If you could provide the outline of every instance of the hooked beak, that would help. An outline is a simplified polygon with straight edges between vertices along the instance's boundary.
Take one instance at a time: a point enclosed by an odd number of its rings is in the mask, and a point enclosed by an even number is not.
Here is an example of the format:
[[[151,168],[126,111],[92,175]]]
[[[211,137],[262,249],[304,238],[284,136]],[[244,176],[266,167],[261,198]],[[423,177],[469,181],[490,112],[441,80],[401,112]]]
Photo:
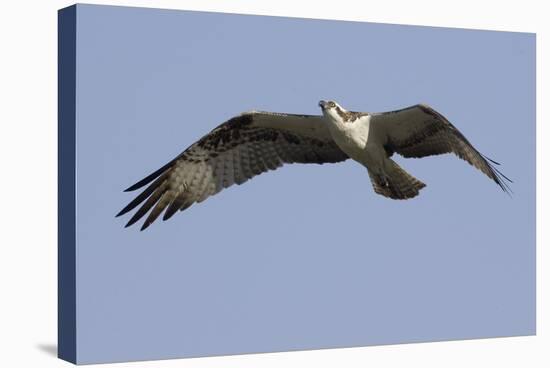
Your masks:
[[[326,106],[326,101],[322,100],[320,100],[318,104],[320,108],[324,110]]]

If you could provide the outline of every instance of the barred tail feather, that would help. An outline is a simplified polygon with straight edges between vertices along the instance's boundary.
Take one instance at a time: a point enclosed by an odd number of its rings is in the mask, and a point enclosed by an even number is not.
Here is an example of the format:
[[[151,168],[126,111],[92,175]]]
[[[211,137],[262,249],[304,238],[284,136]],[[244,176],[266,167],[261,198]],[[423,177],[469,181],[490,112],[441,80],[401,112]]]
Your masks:
[[[386,197],[394,199],[407,199],[415,197],[418,195],[420,190],[426,186],[425,184],[408,173],[392,160],[389,160],[390,164],[387,168],[387,172],[384,174],[378,174],[370,170],[369,171],[369,175],[375,192]]]

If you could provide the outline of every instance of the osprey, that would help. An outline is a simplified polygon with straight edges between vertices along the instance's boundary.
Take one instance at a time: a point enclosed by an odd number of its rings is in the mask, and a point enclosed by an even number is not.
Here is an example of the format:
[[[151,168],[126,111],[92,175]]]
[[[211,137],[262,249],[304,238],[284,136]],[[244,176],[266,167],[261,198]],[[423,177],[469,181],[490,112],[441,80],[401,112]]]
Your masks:
[[[494,167],[495,162],[478,152],[458,130],[442,115],[427,105],[419,104],[390,112],[374,113],[348,111],[334,101],[319,101],[322,115],[304,115],[256,111],[246,112],[232,118],[215,128],[161,168],[125,190],[132,191],[150,185],[116,215],[122,215],[141,205],[125,226],[131,226],[151,210],[140,230],[146,229],[164,211],[163,220],[167,220],[179,210],[183,211],[195,203],[199,203],[235,183],[240,185],[255,176],[267,171],[276,169],[287,163],[312,163],[319,164],[340,162],[351,158],[366,167],[375,192],[390,199],[408,199],[417,196],[425,184],[408,173],[390,158],[395,152],[407,158],[416,158],[452,152],[478,169],[492,179],[507,193],[509,188],[505,180],[511,181]]]

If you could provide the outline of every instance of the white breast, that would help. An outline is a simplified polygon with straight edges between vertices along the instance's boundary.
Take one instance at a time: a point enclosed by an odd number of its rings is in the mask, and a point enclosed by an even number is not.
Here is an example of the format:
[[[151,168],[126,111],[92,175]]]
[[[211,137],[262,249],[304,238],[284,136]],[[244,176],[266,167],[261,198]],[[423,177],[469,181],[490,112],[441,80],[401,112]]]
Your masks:
[[[330,131],[334,140],[341,149],[352,158],[358,161],[362,161],[361,158],[364,154],[369,134],[370,116],[367,115],[360,118],[353,122],[333,121],[330,122]]]

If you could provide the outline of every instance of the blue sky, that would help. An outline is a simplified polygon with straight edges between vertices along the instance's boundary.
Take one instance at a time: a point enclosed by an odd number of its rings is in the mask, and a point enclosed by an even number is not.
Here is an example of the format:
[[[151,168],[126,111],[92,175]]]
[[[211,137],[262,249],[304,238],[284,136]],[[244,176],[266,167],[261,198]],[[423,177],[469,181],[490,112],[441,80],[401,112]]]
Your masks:
[[[90,362],[209,355],[533,334],[535,323],[535,36],[529,34],[159,10],[79,5],[77,49],[77,282],[79,361]],[[384,111],[423,102],[439,110],[484,154],[502,163],[502,171],[514,180],[511,199],[481,173],[450,154],[419,160],[396,158],[406,170],[427,184],[419,197],[409,201],[393,201],[374,194],[365,168],[351,161],[334,165],[290,165],[230,188],[165,222],[159,221],[142,233],[138,225],[124,230],[127,219],[113,216],[135,196],[122,191],[173,158],[202,135],[237,113],[250,109],[317,114],[319,99],[334,99],[353,111]]]

